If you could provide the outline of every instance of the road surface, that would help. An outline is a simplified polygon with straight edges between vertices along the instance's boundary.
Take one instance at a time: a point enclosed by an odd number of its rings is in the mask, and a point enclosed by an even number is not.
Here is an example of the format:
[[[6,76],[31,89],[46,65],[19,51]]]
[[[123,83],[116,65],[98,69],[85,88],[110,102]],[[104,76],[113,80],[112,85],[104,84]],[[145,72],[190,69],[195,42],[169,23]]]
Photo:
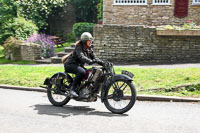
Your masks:
[[[200,133],[200,103],[184,103],[162,102],[143,102],[137,101],[134,107],[130,111],[123,115],[118,115],[110,113],[103,104],[99,100],[94,103],[90,103],[78,102],[71,100],[66,106],[62,107],[56,107],[51,105],[47,98],[46,93],[36,92],[29,92],[25,91],[13,90],[0,89],[0,133],[69,133]]]

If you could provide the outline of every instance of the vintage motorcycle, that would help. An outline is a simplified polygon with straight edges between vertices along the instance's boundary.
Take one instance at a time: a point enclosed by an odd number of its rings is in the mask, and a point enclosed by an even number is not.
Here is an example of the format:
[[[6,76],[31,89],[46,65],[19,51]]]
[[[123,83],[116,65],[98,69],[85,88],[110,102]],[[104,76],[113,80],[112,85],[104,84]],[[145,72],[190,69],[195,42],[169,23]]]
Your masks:
[[[93,67],[87,70],[86,73],[85,77],[82,82],[80,86],[78,87],[77,92],[80,96],[78,98],[72,97],[69,93],[69,89],[71,86],[73,81],[74,75],[72,74],[63,72],[59,72],[55,74],[50,78],[46,78],[45,82],[44,83],[45,87],[47,90],[47,95],[49,100],[53,105],[58,106],[62,106],[66,104],[71,100],[69,99],[73,99],[77,101],[89,102],[93,102],[97,101],[98,96],[105,105],[107,109],[113,113],[121,114],[126,112],[130,110],[133,106],[135,104],[136,98],[136,90],[132,82],[133,74],[127,71],[122,70],[122,74],[115,74],[115,72],[113,64],[109,62],[105,62],[103,66],[101,67]]]

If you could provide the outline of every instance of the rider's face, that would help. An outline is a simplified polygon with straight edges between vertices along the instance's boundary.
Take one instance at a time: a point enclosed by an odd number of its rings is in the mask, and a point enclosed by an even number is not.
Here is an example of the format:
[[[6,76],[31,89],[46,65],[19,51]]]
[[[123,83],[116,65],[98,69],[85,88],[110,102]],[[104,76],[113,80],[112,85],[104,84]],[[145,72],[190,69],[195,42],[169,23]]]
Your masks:
[[[87,46],[90,47],[92,43],[92,40],[87,40]]]

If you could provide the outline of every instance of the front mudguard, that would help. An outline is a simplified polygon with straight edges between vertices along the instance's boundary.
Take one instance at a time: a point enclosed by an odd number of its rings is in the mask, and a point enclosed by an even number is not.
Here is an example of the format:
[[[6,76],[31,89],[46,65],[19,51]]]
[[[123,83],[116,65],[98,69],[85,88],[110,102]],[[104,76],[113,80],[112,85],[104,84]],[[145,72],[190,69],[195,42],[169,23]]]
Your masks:
[[[128,81],[132,81],[134,80],[130,77],[126,75],[122,74],[118,74],[114,76],[114,79],[115,81],[120,80]]]
[[[126,82],[131,81],[132,83],[133,79],[132,78],[126,75],[122,74],[118,74],[114,75],[114,77],[109,78],[106,82],[104,86],[101,91],[101,102],[104,102],[105,97],[106,93],[105,95],[106,92],[112,84],[116,81],[117,81],[121,80]]]

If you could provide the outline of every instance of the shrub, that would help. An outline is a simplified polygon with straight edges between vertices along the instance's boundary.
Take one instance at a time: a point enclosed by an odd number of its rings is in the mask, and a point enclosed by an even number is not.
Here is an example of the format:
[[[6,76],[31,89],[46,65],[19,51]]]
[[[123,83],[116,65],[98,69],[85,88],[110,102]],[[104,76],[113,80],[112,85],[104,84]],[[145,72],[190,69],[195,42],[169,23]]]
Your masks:
[[[5,33],[7,29],[6,28],[7,24],[12,23],[13,23],[14,19],[17,15],[17,8],[16,4],[14,0],[0,0],[0,44],[1,46],[4,42],[9,36],[10,35],[6,34]]]
[[[17,17],[17,5],[15,1],[16,0],[0,0],[0,15],[1,13],[0,18],[0,24],[2,24],[6,22],[14,20],[12,19],[16,17]]]
[[[50,15],[54,13],[59,15],[59,13],[64,11],[65,12],[63,7],[67,5],[69,1],[70,0],[20,0],[17,1],[18,7],[18,12],[25,18],[31,20],[41,29],[41,28],[45,29],[48,24],[47,25],[47,20],[49,16]]]
[[[85,22],[96,23],[97,21],[97,14],[98,12],[97,5],[99,2],[99,0],[70,0],[73,6],[75,7],[76,11],[76,18],[77,22]]]
[[[67,34],[67,41],[70,42],[74,42],[76,40],[76,36],[75,36],[74,32],[70,32],[72,33]]]
[[[55,54],[54,50],[55,50],[54,46],[56,45],[54,41],[50,39],[50,36],[45,34],[34,34],[28,38],[25,42],[26,43],[35,43],[41,45],[42,54],[41,56],[45,58],[48,58],[54,56]]]
[[[1,42],[0,43],[3,43],[8,37],[12,36],[20,40],[24,40],[27,39],[28,36],[32,35],[32,34],[37,32],[38,30],[37,26],[31,21],[28,21],[21,17],[17,17],[19,18],[14,18],[13,22],[6,23],[2,25],[1,29],[1,33],[0,38]]]
[[[77,38],[80,37],[83,32],[90,32],[92,35],[93,31],[94,24],[92,23],[81,22],[79,23],[75,23],[73,26],[73,31],[75,35]]]
[[[30,20],[28,21],[21,17],[16,18],[14,20],[13,29],[15,29],[15,37],[19,39],[19,40],[23,40],[27,39],[27,37],[37,32],[38,31],[38,27],[31,21]]]
[[[100,20],[102,19],[103,15],[103,0],[100,0],[99,4],[97,5],[98,11],[97,19]]]
[[[20,45],[23,44],[23,41],[17,39],[13,37],[8,37],[10,38],[7,38],[3,45],[4,49],[4,51],[6,59],[11,59],[12,54],[16,53],[17,51],[18,53],[18,48],[20,48]]]
[[[0,58],[3,57],[4,57],[4,51],[3,53],[4,49],[0,44]]]

